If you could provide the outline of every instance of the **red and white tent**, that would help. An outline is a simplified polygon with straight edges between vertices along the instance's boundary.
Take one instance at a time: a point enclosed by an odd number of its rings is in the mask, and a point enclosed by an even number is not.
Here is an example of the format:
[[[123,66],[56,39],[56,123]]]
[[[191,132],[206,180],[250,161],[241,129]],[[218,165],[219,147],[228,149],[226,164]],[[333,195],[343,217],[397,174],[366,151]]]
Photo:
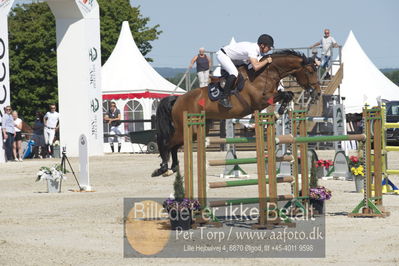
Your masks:
[[[122,114],[122,119],[150,119],[154,113],[159,99],[167,96],[184,94],[186,91],[178,87],[165,79],[151,67],[139,50],[134,40],[127,21],[123,21],[122,27],[118,41],[112,53],[107,61],[102,68],[102,86],[104,105],[106,110],[108,100],[115,101]],[[139,127],[134,130],[147,129],[150,127],[150,123],[145,123],[143,128]]]

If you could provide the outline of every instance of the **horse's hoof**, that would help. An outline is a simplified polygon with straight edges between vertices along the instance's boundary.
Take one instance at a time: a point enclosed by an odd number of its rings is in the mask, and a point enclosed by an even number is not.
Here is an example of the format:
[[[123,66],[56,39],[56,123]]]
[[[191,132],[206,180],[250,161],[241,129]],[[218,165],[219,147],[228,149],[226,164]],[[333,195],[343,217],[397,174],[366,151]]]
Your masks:
[[[160,176],[164,174],[170,170],[167,170],[160,168],[156,170],[151,174],[151,177],[155,177]]]
[[[164,177],[170,176],[174,174],[174,171],[170,169],[169,169],[161,175]]]
[[[177,164],[176,166],[172,166],[171,169],[173,172],[174,173],[178,171],[179,170],[179,166]]]

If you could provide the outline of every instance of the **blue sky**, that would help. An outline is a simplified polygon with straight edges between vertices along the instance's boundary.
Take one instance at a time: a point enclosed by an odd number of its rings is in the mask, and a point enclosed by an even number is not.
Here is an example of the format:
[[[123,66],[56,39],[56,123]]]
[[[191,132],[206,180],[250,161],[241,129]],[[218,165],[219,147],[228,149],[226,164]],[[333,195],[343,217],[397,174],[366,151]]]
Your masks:
[[[399,67],[399,0],[336,0],[332,1],[314,0],[282,0],[276,1],[262,0],[247,0],[243,1],[229,0],[202,0],[198,1],[186,0],[171,0],[167,1],[153,0],[130,0],[133,6],[140,5],[142,15],[150,18],[149,27],[158,24],[163,32],[157,40],[152,42],[153,49],[148,56],[154,59],[153,66],[158,67],[187,67],[191,59],[197,52],[199,47],[204,47],[208,50],[216,50],[228,43],[233,35],[237,41],[255,41],[260,34],[265,33],[271,34],[274,38],[276,48],[300,47],[306,47],[321,39],[325,26],[331,30],[331,34],[339,44],[343,44],[350,30],[353,31],[360,44],[376,66],[380,68]]]

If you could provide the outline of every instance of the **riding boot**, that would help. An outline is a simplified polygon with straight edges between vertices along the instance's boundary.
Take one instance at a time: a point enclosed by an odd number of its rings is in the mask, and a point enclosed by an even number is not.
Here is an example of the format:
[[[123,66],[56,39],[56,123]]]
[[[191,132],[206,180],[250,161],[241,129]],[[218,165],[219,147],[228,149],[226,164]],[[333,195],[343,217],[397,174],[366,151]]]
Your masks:
[[[229,75],[226,80],[225,85],[223,89],[223,93],[219,102],[222,106],[229,109],[233,107],[232,106],[228,98],[230,92],[234,87],[236,79],[236,76],[232,75]]]
[[[118,153],[120,153],[121,149],[121,143],[118,143]]]
[[[113,143],[110,143],[110,147],[113,154],[114,152],[114,148]]]

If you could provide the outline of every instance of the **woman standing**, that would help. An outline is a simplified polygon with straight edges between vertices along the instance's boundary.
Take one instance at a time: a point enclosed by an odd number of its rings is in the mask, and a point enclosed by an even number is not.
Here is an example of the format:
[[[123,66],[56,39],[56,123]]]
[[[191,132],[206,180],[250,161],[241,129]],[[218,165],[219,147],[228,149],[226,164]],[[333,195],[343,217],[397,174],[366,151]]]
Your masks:
[[[13,110],[12,115],[14,122],[14,126],[16,134],[14,139],[13,146],[13,150],[14,160],[22,162],[22,135],[21,133],[23,124],[21,119],[18,116],[18,112]]]
[[[204,87],[208,86],[209,74],[209,70],[211,66],[211,61],[207,55],[206,56],[204,47],[199,49],[199,54],[195,56],[194,57],[191,61],[189,66],[190,70],[195,62],[196,63],[197,73],[198,78],[200,87]]]

